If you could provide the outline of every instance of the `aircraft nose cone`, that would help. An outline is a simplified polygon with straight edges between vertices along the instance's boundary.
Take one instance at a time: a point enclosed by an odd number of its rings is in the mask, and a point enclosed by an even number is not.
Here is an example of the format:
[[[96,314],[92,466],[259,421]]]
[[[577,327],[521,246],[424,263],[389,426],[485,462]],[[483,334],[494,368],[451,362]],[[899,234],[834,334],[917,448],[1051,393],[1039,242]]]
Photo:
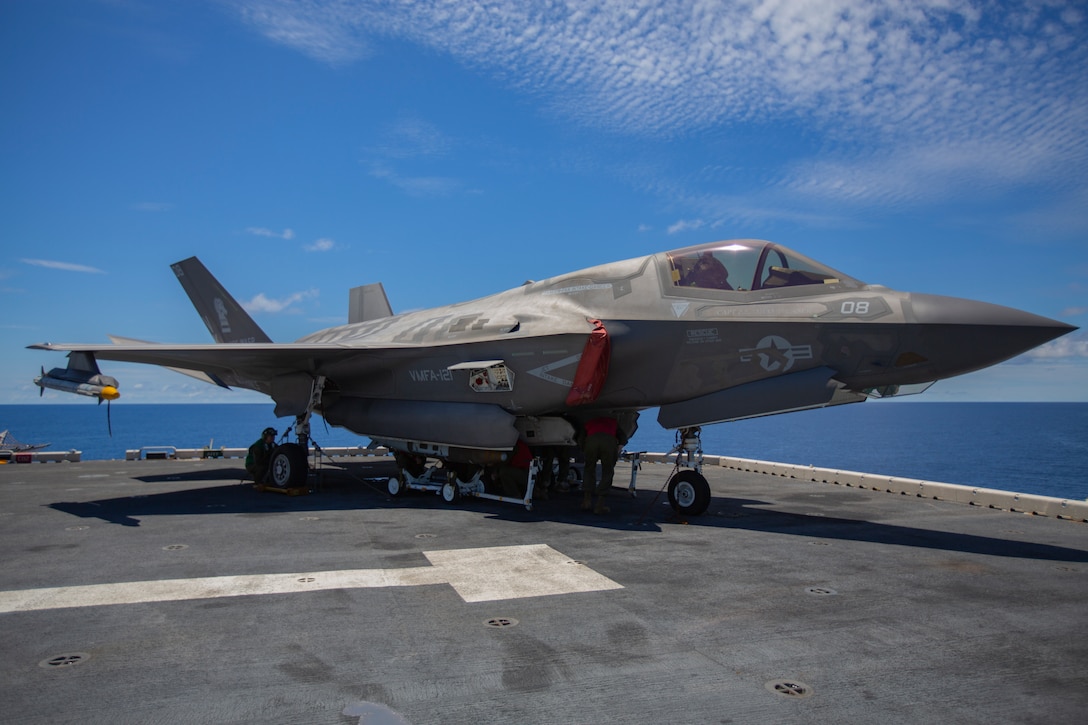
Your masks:
[[[929,359],[942,377],[965,373],[1004,361],[1077,329],[1065,323],[1012,308],[971,300],[933,295],[912,293],[910,297],[916,353]]]

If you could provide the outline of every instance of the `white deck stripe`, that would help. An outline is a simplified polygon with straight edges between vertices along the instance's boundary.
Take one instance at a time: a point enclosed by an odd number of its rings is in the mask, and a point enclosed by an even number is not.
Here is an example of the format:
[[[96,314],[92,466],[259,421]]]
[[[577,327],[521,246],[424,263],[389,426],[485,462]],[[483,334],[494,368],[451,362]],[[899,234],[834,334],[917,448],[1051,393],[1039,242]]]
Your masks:
[[[370,569],[173,579],[8,591],[0,592],[0,613],[51,609],[272,594],[286,594],[332,589],[373,588],[450,584],[466,603],[616,589],[622,586],[565,556],[547,545],[531,545],[423,552],[433,566],[397,569]]]

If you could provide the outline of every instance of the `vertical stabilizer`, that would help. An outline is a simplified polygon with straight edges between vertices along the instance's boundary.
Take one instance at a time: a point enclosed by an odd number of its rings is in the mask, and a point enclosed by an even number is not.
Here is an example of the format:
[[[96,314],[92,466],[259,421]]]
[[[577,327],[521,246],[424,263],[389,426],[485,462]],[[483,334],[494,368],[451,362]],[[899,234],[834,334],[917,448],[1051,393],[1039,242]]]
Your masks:
[[[374,283],[353,288],[349,292],[349,311],[348,320],[349,324],[367,321],[392,316],[392,311],[382,283]]]
[[[194,256],[170,266],[217,343],[264,343],[272,341],[198,259]]]

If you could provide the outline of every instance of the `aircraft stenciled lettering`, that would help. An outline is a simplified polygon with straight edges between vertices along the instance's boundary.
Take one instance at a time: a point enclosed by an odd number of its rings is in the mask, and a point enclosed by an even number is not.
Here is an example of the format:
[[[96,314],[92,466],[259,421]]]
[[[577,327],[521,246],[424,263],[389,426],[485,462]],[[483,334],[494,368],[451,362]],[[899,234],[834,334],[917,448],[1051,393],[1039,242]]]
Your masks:
[[[793,368],[796,361],[809,359],[813,357],[812,345],[793,345],[785,338],[775,335],[770,335],[761,339],[754,348],[739,349],[741,362],[748,362],[753,360],[753,353],[759,358],[760,366],[768,372],[786,372]]]
[[[686,343],[688,344],[698,344],[715,343],[721,341],[717,327],[711,328],[688,329]]]
[[[432,369],[423,368],[419,369],[412,369],[408,371],[409,376],[413,382],[421,383],[438,382],[452,382],[454,379],[452,371],[447,369]]]
[[[231,329],[226,305],[220,298],[216,297],[213,302],[219,321],[220,328],[223,333],[230,333]]]

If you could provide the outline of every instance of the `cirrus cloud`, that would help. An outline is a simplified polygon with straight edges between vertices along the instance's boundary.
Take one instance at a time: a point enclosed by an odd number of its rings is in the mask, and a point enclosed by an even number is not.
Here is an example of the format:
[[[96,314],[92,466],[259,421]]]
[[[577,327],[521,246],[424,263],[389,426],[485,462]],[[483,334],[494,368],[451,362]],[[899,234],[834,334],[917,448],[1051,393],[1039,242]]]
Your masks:
[[[73,263],[51,260],[22,258],[21,261],[26,264],[34,266],[38,266],[51,269],[84,273],[99,274],[105,274],[105,271],[91,266]]]

